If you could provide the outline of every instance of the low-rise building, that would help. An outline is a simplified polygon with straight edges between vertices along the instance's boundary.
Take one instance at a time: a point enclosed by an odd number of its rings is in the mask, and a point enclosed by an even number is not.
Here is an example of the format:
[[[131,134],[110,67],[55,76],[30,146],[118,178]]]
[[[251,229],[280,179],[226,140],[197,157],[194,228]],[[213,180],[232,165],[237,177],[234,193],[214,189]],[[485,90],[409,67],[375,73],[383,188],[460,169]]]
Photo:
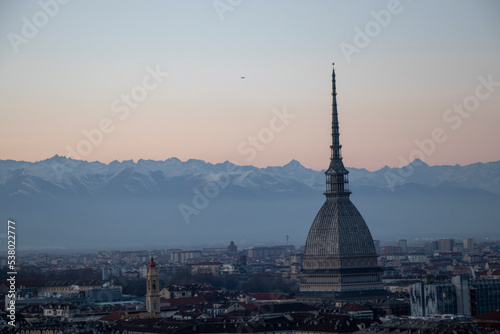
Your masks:
[[[81,312],[80,308],[77,307],[71,304],[47,304],[49,305],[44,305],[43,310],[43,315],[46,317],[59,317],[62,319],[68,319],[73,317]]]
[[[199,262],[191,265],[191,271],[192,275],[196,275],[211,274],[215,276],[219,275],[222,264],[223,263],[217,262]]]
[[[409,262],[416,263],[425,263],[427,260],[427,255],[423,254],[409,254],[407,257]]]
[[[74,280],[70,281],[47,281],[41,284],[38,288],[38,293],[56,293],[64,296],[76,293],[87,290],[94,289],[99,289],[104,282],[100,281],[90,280]]]

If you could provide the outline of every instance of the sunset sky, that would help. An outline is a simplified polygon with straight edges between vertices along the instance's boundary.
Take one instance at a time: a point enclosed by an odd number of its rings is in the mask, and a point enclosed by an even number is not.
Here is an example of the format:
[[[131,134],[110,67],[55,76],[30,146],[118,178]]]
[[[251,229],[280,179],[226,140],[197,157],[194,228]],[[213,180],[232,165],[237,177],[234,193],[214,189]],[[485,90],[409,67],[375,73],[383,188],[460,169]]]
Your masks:
[[[56,154],[91,161],[136,160],[201,159],[214,163],[229,161],[257,166],[284,165],[294,158],[313,170],[326,168],[329,160],[331,105],[331,63],[335,62],[337,81],[341,140],[345,165],[373,170],[387,166],[396,167],[418,157],[433,165],[500,161],[500,1],[358,1],[229,0],[189,1],[59,1],[0,1],[0,159],[35,161],[46,159]]]

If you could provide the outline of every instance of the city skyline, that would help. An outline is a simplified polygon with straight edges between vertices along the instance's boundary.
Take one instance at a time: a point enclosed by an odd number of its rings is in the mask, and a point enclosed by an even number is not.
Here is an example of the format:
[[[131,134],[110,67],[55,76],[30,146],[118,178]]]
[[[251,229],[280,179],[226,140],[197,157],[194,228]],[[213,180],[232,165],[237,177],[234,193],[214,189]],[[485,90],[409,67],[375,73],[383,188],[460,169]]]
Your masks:
[[[500,135],[496,129],[500,116],[494,108],[500,104],[498,89],[500,44],[494,34],[500,26],[495,14],[499,5],[494,2],[442,2],[438,4],[399,2],[318,3],[311,6],[302,1],[268,3],[244,2],[228,7],[218,7],[216,3],[149,3],[129,2],[127,7],[119,7],[117,1],[96,6],[96,2],[76,3],[53,0],[44,2],[0,3],[0,34],[5,37],[0,41],[0,106],[0,159],[39,161],[58,155],[104,162],[145,159],[160,160],[176,157],[182,160],[200,159],[213,163],[231,161],[240,165],[280,166],[295,158],[306,167],[321,170],[327,167],[330,108],[328,74],[332,61],[343,84],[339,102],[345,165],[376,170],[385,166],[400,167],[418,157],[430,165],[463,165],[500,160],[495,144],[500,142]]]
[[[4,302],[0,332],[186,333],[295,332],[467,332],[488,333],[500,327],[500,230],[500,150],[500,112],[500,3],[496,1],[446,0],[438,2],[403,0],[314,1],[282,0],[137,1],[0,0],[0,218],[5,228],[0,238],[4,252],[0,257],[0,296]]]

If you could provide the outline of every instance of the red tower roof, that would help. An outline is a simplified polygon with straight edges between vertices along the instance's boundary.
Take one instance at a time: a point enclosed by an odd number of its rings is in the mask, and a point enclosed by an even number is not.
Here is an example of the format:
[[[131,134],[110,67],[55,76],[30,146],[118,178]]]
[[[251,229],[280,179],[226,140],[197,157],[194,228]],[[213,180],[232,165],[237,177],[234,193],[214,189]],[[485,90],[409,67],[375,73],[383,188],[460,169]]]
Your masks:
[[[149,265],[149,267],[156,267],[156,265],[154,261],[153,257],[151,254],[151,259]]]

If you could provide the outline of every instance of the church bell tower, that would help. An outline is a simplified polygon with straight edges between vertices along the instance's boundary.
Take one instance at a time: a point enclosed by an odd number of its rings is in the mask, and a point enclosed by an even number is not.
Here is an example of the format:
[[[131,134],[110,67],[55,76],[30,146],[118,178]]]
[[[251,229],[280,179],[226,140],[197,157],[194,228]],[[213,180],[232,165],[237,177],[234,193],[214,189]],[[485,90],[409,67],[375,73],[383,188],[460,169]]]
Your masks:
[[[160,306],[159,283],[159,274],[155,263],[152,254],[151,259],[148,267],[147,276],[146,307],[148,313],[151,318],[160,317]]]

